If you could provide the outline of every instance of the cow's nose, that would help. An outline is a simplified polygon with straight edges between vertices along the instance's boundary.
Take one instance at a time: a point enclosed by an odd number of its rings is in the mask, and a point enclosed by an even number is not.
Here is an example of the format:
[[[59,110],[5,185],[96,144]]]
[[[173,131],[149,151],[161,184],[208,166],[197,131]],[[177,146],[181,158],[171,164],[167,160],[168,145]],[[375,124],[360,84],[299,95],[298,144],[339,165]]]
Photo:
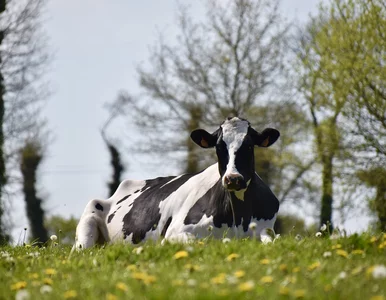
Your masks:
[[[238,191],[246,188],[246,184],[243,177],[239,174],[229,174],[224,176],[224,187],[229,190],[234,190]]]

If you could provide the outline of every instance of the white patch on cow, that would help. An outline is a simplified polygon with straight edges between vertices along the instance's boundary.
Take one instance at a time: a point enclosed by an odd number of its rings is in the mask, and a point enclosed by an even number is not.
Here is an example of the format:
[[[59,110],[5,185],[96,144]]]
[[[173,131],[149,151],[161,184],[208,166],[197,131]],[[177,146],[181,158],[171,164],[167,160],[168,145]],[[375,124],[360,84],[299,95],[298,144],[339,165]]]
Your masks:
[[[259,219],[259,220],[255,218],[252,219],[251,222],[255,222],[257,226],[254,230],[248,230],[253,234],[251,235],[257,238],[258,238],[265,244],[273,241],[271,236],[268,234],[267,229],[269,229],[273,231],[274,225],[277,217],[277,213],[275,213],[274,217],[271,219],[263,220],[265,219]]]
[[[244,139],[248,132],[249,123],[236,117],[235,117],[230,120],[227,120],[221,125],[223,134],[223,140],[227,146],[229,156],[229,160],[226,171],[223,177],[223,184],[225,183],[224,180],[225,176],[232,174],[240,174],[236,167],[235,162],[236,154],[237,150],[241,147]]]
[[[190,210],[199,199],[210,189],[217,183],[220,178],[217,163],[216,163],[197,175],[192,177],[176,190],[169,197],[162,201],[159,205],[161,216],[157,230],[159,235],[170,216],[172,219],[164,238],[168,239],[181,233],[185,232],[184,227],[184,221]]]

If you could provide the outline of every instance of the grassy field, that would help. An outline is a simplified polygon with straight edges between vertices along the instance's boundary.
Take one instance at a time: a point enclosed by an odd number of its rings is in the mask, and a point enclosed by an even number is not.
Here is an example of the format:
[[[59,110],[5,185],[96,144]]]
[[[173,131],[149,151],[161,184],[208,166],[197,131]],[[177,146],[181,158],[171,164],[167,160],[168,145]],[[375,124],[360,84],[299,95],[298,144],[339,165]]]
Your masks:
[[[0,248],[0,299],[182,299],[386,299],[386,234],[369,235],[364,234],[336,239],[309,237],[298,240],[293,237],[282,237],[272,244],[264,245],[256,241],[246,240],[232,240],[227,243],[214,240],[202,240],[188,245],[149,243],[134,246],[128,245],[111,245],[74,253],[69,259],[70,247],[50,244],[42,248],[31,246]]]

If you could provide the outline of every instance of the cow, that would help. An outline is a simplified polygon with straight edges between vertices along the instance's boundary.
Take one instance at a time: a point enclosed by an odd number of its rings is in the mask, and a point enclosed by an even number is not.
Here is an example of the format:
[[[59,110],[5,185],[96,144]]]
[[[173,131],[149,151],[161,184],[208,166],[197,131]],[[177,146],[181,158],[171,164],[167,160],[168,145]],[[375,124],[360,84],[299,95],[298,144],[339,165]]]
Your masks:
[[[195,174],[185,174],[178,176],[160,177],[148,180],[124,180],[108,200],[93,200],[88,203],[82,215],[76,230],[75,249],[89,248],[96,244],[123,241],[136,244],[149,239],[184,243],[209,236],[216,238],[231,237],[259,237],[263,242],[270,238],[279,208],[279,202],[270,189],[255,172],[254,146],[269,147],[279,138],[280,134],[276,129],[268,128],[260,133],[253,129],[247,120],[237,117],[232,117],[225,120],[216,131],[211,134],[202,129],[196,129],[191,134],[191,139],[202,148],[215,148],[218,162]]]

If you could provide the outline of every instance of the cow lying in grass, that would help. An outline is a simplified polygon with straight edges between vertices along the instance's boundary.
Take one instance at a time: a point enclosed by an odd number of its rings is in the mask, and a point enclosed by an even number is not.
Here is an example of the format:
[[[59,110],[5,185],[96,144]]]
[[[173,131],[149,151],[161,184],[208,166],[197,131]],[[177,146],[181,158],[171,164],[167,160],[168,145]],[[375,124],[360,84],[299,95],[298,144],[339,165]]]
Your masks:
[[[106,200],[93,200],[88,203],[77,227],[75,249],[89,248],[97,243],[115,242],[123,240],[135,244],[148,239],[162,239],[175,242],[188,242],[195,238],[201,238],[210,235],[216,238],[256,236],[264,240],[269,239],[268,231],[273,229],[280,203],[269,188],[254,171],[254,146],[269,147],[277,140],[280,134],[277,130],[269,128],[260,133],[253,129],[248,121],[236,117],[225,120],[217,130],[211,134],[200,128],[191,133],[192,140],[203,148],[216,148],[218,162],[196,174],[185,174],[178,176],[163,177],[147,180],[126,180],[122,182],[113,196]],[[252,232],[248,225],[252,222],[256,223]]]

